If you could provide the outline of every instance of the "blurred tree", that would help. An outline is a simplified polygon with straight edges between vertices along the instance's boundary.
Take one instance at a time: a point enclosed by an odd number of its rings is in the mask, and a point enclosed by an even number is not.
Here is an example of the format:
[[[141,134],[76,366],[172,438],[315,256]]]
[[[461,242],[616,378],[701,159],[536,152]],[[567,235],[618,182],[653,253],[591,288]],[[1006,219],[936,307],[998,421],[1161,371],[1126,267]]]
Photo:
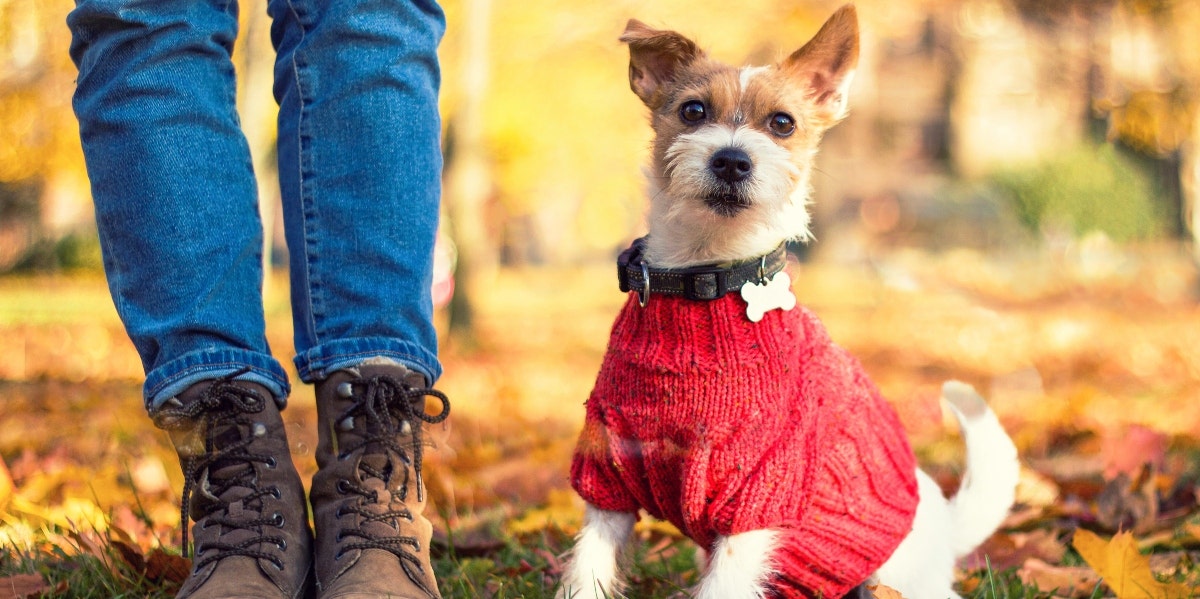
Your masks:
[[[62,19],[72,5],[69,0],[0,0],[0,218],[0,272],[27,258],[29,252],[47,247],[37,242],[42,239],[57,240],[90,224],[90,206],[87,201],[87,181],[70,102],[75,72],[67,52],[70,37]]]
[[[465,0],[461,35],[456,37],[462,52],[462,62],[457,70],[462,91],[453,110],[445,146],[446,198],[445,212],[449,218],[449,229],[457,247],[457,265],[455,273],[455,292],[449,305],[451,334],[459,341],[468,346],[474,345],[473,316],[478,284],[485,287],[497,262],[497,249],[488,226],[487,205],[493,190],[493,172],[483,134],[483,103],[489,80],[492,0]]]
[[[724,0],[618,0],[606,3],[547,0],[487,0],[490,11],[473,4],[484,0],[444,0],[450,25],[441,52],[445,74],[442,107],[448,129],[447,211],[467,272],[506,263],[537,262],[567,264],[583,259],[607,259],[643,226],[644,196],[642,175],[649,135],[644,109],[628,90],[626,50],[616,39],[629,17],[685,32],[716,56],[734,62],[769,62],[786,54],[807,39],[841,1],[745,0],[734,10]],[[997,105],[1012,122],[1036,121],[1044,131],[1072,131],[1083,128],[1056,125],[1047,108],[1074,115],[1055,99],[1065,98],[1110,127],[1112,136],[1145,153],[1177,161],[1188,198],[1200,193],[1200,111],[1196,110],[1200,71],[1200,3],[1190,0],[858,0],[865,39],[853,115],[867,126],[845,123],[834,135],[854,131],[851,147],[888,145],[864,140],[895,133],[922,138],[932,151],[915,156],[897,154],[891,162],[872,162],[875,151],[829,153],[854,159],[854,178],[835,168],[822,172],[818,187],[846,195],[839,185],[858,178],[908,182],[913,168],[932,170],[957,162],[954,143],[965,137],[947,117],[950,103],[965,98],[962,78],[1013,76],[987,60],[965,63],[963,41],[980,6],[995,5],[1019,13],[1035,37],[1063,42],[1026,53],[1050,55],[1037,76],[1027,82],[1029,99]],[[62,22],[71,0],[0,0],[0,272],[14,265],[40,239],[56,240],[90,227],[91,209],[76,126],[69,104],[75,70],[68,57],[69,33]],[[277,200],[272,153],[275,109],[268,92],[271,58],[261,0],[246,0],[242,7],[243,34],[235,60],[243,78],[239,105],[255,157],[268,236],[273,232]],[[941,78],[913,77],[892,59],[923,32],[933,33],[934,56],[918,74],[943,69]],[[914,108],[909,100],[922,98],[944,104],[924,106],[922,116],[888,130],[886,119]],[[971,114],[994,120],[998,112],[985,110]],[[903,86],[884,89],[885,78]]]

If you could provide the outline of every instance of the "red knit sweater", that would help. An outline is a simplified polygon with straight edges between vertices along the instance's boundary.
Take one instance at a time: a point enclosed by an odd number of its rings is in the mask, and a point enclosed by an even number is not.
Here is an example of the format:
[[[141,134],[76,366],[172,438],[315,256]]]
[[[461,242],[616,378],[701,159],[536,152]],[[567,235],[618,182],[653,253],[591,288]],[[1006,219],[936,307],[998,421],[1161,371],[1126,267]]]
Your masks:
[[[640,308],[633,293],[613,326],[608,350],[587,407],[586,423],[577,446],[571,472],[572,485],[587,502],[603,510],[634,512],[640,509],[669,522],[710,550],[717,537],[766,528],[781,532],[774,559],[780,575],[772,582],[782,597],[840,597],[877,570],[910,530],[917,502],[914,457],[897,417],[855,359],[833,343],[814,315],[802,308],[769,311],[757,324],[745,317],[746,303],[735,293],[707,303],[659,295]]]

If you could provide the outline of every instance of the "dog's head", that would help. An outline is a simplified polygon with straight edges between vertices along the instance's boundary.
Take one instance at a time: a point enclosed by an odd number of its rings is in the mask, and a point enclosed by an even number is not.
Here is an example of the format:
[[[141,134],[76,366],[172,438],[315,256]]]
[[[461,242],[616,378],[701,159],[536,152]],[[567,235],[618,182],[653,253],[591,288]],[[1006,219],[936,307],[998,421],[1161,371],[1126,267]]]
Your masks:
[[[650,110],[654,136],[650,169],[651,200],[646,260],[657,267],[676,267],[741,260],[768,253],[784,240],[809,238],[808,200],[810,171],[821,135],[846,115],[848,90],[858,62],[858,29],[855,8],[848,4],[837,11],[807,44],[773,66],[735,68],[709,58],[693,41],[674,31],[657,30],[632,19],[620,39],[630,48],[630,86]]]

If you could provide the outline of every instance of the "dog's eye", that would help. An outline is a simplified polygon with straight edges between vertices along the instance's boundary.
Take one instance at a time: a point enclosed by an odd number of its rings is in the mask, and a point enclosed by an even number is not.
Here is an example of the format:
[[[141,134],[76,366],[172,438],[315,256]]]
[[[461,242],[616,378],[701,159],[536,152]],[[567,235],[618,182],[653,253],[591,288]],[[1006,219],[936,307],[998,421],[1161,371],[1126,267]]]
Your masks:
[[[791,135],[795,129],[795,121],[790,115],[783,113],[776,113],[770,117],[768,125],[772,132],[777,135],[783,137]]]
[[[706,118],[706,109],[703,103],[699,101],[694,100],[686,102],[680,107],[679,112],[680,117],[685,123],[694,124],[701,122]]]

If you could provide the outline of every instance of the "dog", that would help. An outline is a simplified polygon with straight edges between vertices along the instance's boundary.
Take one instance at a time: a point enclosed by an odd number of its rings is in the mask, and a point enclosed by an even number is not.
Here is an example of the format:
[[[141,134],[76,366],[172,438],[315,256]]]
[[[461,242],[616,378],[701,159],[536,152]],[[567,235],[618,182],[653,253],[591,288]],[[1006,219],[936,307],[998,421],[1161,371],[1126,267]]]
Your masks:
[[[919,469],[897,416],[854,358],[833,343],[816,317],[796,303],[785,271],[787,240],[809,240],[810,175],[821,134],[847,115],[848,92],[858,60],[858,24],[853,5],[840,8],[808,43],[774,66],[735,68],[712,59],[684,35],[630,20],[620,40],[630,47],[629,86],[648,108],[654,136],[651,153],[648,233],[618,260],[620,286],[630,297],[616,320],[571,467],[571,484],[587,503],[584,523],[564,569],[557,598],[615,597],[623,591],[618,558],[641,511],[671,522],[700,545],[707,566],[692,596],[704,599],[860,596],[871,583],[884,584],[911,599],[958,598],[953,588],[955,560],[983,542],[1001,523],[1013,503],[1019,470],[1016,449],[991,409],[968,384],[946,382],[942,396],[961,426],[967,450],[967,469],[959,492],[949,501],[930,477]]]

